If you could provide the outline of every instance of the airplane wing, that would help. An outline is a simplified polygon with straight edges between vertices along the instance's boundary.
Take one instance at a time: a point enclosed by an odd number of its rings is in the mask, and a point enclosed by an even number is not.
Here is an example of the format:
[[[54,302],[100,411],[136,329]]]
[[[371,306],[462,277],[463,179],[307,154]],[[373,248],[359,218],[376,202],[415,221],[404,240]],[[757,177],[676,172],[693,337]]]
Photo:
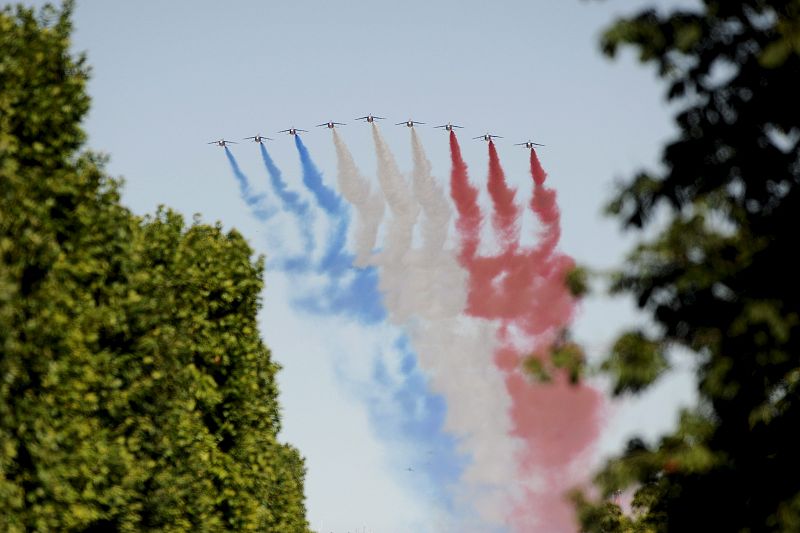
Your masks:
[[[434,128],[445,128],[448,126],[446,125],[442,125],[438,126],[434,126]]]
[[[295,129],[295,131],[300,132],[307,132],[307,130],[301,129]]]
[[[413,124],[418,124],[423,125],[427,123],[422,122],[418,122],[412,121]]]
[[[284,129],[286,130],[281,130],[277,132],[279,133],[283,133],[291,131],[288,129]]]
[[[327,126],[327,123],[322,123],[324,124],[319,124],[315,126],[317,127]]]
[[[223,141],[227,144],[238,144],[237,142],[231,141]]]
[[[458,128],[463,129],[463,127],[462,126],[452,125],[450,126],[453,128]]]
[[[516,143],[513,145],[518,146],[526,145],[528,143]]]
[[[405,120],[404,122],[397,123],[394,125],[404,125],[406,124]]]
[[[480,136],[474,137],[473,140],[482,139],[486,136],[482,135]]]
[[[363,116],[365,117],[359,117],[354,120],[364,120],[368,118],[368,116]]]
[[[345,125],[347,124],[343,123],[333,122],[334,125]]]
[[[385,117],[383,117],[373,116],[374,119],[385,119]]]
[[[216,144],[219,142],[217,141],[213,141],[211,142],[206,143],[208,144]]]
[[[251,137],[247,137],[242,140],[253,139],[254,139],[257,137],[255,136],[249,136]]]

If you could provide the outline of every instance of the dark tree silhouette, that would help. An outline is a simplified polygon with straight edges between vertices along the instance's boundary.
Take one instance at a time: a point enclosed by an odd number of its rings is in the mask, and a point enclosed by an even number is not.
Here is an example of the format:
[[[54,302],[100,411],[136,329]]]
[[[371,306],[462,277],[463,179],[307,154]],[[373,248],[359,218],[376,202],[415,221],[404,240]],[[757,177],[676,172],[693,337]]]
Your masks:
[[[619,339],[602,367],[613,377],[616,394],[637,393],[670,369],[672,346],[688,347],[696,356],[700,405],[683,413],[677,431],[652,444],[633,439],[621,456],[609,462],[595,479],[606,500],[594,501],[579,493],[575,497],[584,531],[713,531],[800,531],[800,349],[800,290],[797,249],[800,212],[798,140],[800,136],[800,3],[796,0],[704,1],[697,9],[665,13],[649,10],[614,24],[603,36],[602,47],[611,56],[623,44],[637,49],[643,62],[653,63],[668,86],[668,98],[682,107],[676,118],[681,135],[664,148],[664,172],[641,172],[619,190],[608,211],[634,230],[656,225],[655,214],[667,214],[667,224],[659,215],[658,235],[637,247],[615,279],[613,291],[632,294],[657,324],[653,331],[629,331]],[[634,515],[625,517],[611,497],[617,490],[634,489]]]

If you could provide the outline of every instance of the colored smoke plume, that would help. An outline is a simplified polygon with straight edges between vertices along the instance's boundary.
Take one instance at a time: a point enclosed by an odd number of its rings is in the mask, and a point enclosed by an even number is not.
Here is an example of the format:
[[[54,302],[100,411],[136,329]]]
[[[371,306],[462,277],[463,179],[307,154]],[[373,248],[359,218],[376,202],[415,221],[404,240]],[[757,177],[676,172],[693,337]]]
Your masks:
[[[367,265],[374,249],[379,226],[384,214],[384,203],[380,193],[372,190],[369,182],[359,171],[346,145],[334,129],[332,133],[337,155],[338,171],[338,184],[344,198],[357,210],[357,224],[355,242],[356,257],[353,264],[363,267]]]
[[[257,194],[252,191],[248,178],[242,171],[231,151],[225,145],[224,150],[232,171],[239,185],[241,197],[249,207],[254,216],[259,220],[263,221],[267,220],[276,213],[276,208],[268,204],[266,200],[266,195],[262,194]]]
[[[445,398],[447,406],[445,429],[458,438],[459,451],[470,459],[459,485],[454,487],[460,531],[468,523],[503,524],[511,510],[508,480],[513,476],[515,444],[508,436],[511,428],[508,416],[510,401],[504,390],[502,376],[490,361],[496,340],[492,325],[485,321],[462,316],[466,298],[467,274],[458,263],[455,251],[445,248],[451,212],[445,193],[433,177],[430,164],[416,132],[411,129],[413,164],[411,187],[403,180],[388,146],[376,135],[381,189],[393,215],[388,221],[387,235],[403,236],[393,242],[392,261],[379,261],[381,285],[390,319],[409,328],[421,367],[429,377],[431,389]],[[420,226],[422,241],[418,248],[411,247],[411,237],[415,224]]]
[[[462,244],[461,262],[470,273],[469,315],[500,320],[495,363],[505,374],[506,388],[512,399],[511,415],[513,427],[510,434],[525,443],[516,455],[519,468],[515,479],[526,495],[517,500],[513,516],[513,528],[519,532],[535,530],[558,532],[575,531],[572,506],[564,498],[564,492],[584,479],[583,462],[598,434],[601,394],[587,385],[571,385],[564,373],[557,373],[550,384],[537,383],[522,372],[519,364],[532,353],[544,358],[574,318],[576,302],[565,286],[565,276],[574,265],[571,258],[556,251],[560,233],[560,219],[555,192],[544,186],[546,176],[535,154],[531,154],[531,173],[534,180],[534,190],[529,206],[543,227],[538,245],[531,249],[519,249],[519,210],[513,203],[514,191],[507,184],[494,144],[490,141],[488,187],[493,207],[493,224],[501,249],[495,256],[477,256],[479,208],[476,195],[470,194],[461,171],[460,151],[453,151],[452,196],[460,213],[457,224]]]

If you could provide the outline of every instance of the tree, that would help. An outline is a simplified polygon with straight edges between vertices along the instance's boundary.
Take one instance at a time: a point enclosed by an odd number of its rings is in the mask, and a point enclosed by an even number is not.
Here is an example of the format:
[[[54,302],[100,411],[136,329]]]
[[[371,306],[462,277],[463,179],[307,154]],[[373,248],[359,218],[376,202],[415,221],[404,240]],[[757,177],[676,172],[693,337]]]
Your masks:
[[[581,494],[574,495],[584,531],[800,531],[800,396],[800,286],[795,255],[800,211],[800,162],[798,147],[800,128],[797,82],[800,77],[800,3],[796,0],[704,0],[699,8],[663,14],[651,9],[611,25],[603,37],[603,49],[612,56],[621,45],[634,46],[643,62],[653,63],[668,86],[668,98],[682,106],[675,119],[681,134],[663,150],[663,172],[642,172],[619,190],[608,210],[629,228],[658,228],[657,235],[638,246],[614,280],[613,291],[631,294],[654,321],[653,329],[630,331],[619,338],[602,366],[613,379],[615,394],[632,394],[644,389],[669,370],[674,347],[683,347],[695,354],[700,405],[682,413],[678,428],[655,444],[633,439],[621,456],[608,462],[595,479],[604,499],[596,502]],[[634,490],[633,515],[627,518],[609,496],[625,488]]]
[[[256,322],[264,268],[240,234],[196,222],[188,227],[177,213],[163,209],[151,217],[136,217],[120,204],[119,183],[104,173],[102,159],[82,149],[85,136],[79,124],[90,104],[85,88],[88,72],[84,58],[69,53],[71,1],[59,10],[48,5],[39,12],[21,7],[0,10],[0,394],[0,531],[258,530],[290,533],[308,531],[303,498],[304,465],[296,449],[276,441],[280,423],[275,376],[278,368],[258,335]]]

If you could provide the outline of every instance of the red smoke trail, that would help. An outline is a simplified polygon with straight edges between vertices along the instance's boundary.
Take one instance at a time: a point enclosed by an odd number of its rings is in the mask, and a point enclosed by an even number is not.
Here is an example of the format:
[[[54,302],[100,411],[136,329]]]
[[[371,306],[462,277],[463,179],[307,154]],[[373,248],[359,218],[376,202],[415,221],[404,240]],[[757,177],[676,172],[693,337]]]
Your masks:
[[[524,488],[525,497],[517,503],[512,519],[516,531],[572,532],[577,529],[571,505],[564,499],[564,492],[584,479],[585,472],[580,471],[580,461],[597,437],[602,397],[598,391],[584,385],[571,386],[565,373],[556,374],[551,384],[539,384],[521,372],[520,363],[527,356],[545,357],[574,317],[576,302],[565,286],[565,275],[575,266],[572,258],[555,251],[560,237],[560,215],[554,191],[544,186],[546,175],[535,152],[531,151],[531,173],[535,186],[529,206],[542,226],[538,245],[529,250],[519,249],[517,224],[520,211],[513,203],[515,191],[508,187],[493,143],[489,144],[489,173],[488,188],[493,204],[493,225],[502,246],[498,255],[487,257],[477,256],[478,232],[468,221],[481,218],[476,196],[465,196],[466,170],[454,136],[451,131],[451,148],[453,160],[452,195],[460,214],[457,224],[462,242],[462,264],[470,273],[470,288],[467,312],[471,315],[500,320],[499,347],[494,356],[495,364],[504,372],[506,386],[511,398],[512,435],[525,443],[518,457],[521,481],[537,478],[541,486]]]
[[[494,206],[493,224],[496,232],[498,233],[507,252],[512,251],[518,243],[519,237],[519,230],[518,221],[520,214],[520,210],[513,201],[517,190],[509,187],[505,179],[505,175],[501,165],[493,142],[489,139],[489,170],[487,188]]]
[[[461,155],[460,147],[455,134],[451,129],[449,138],[452,164],[451,175],[451,195],[455,203],[458,213],[456,224],[461,240],[461,246],[458,259],[465,265],[471,263],[477,253],[482,216],[478,203],[478,190],[469,183],[467,167]]]

